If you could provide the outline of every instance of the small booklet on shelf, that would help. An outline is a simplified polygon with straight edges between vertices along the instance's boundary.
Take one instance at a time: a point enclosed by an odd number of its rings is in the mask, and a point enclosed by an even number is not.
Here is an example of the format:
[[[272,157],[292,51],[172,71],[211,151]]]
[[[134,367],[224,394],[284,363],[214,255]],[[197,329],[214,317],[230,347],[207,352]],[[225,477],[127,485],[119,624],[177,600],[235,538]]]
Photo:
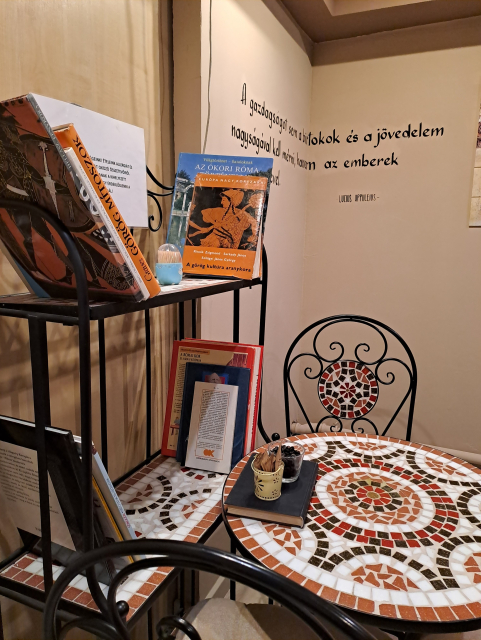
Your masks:
[[[228,515],[232,515],[299,527],[303,527],[312,496],[318,469],[317,462],[303,460],[299,477],[296,482],[283,484],[281,494],[277,500],[269,501],[262,500],[256,497],[254,491],[254,475],[251,464],[256,455],[252,455],[231,490],[224,504],[225,509]]]
[[[185,274],[220,277],[235,277],[245,279],[258,278],[261,273],[261,259],[267,204],[273,164],[273,158],[224,156],[182,153],[179,157],[167,241],[178,246],[183,254],[183,269]]]
[[[231,469],[243,456],[250,378],[251,372],[247,368],[196,363],[186,363],[182,409],[177,450],[177,459],[181,464],[196,468],[223,473],[228,473]]]
[[[262,346],[192,339],[187,339],[180,341],[174,341],[171,364],[162,442],[162,455],[176,456],[180,421],[183,404],[184,385],[186,364],[192,362],[214,365],[241,367],[250,369],[250,377],[247,414],[245,427],[244,450],[244,455],[250,452],[255,446],[255,441],[262,366],[263,350]]]
[[[15,205],[15,201],[31,203],[44,208],[63,222],[75,239],[85,268],[90,298],[96,300],[141,301],[159,292],[160,288],[129,232],[130,254],[132,260],[127,260],[120,244],[123,232],[107,223],[108,215],[103,207],[100,211],[51,128],[61,122],[49,122],[38,102],[41,97],[29,94],[22,97],[0,102],[0,144],[5,162],[0,163],[0,196],[13,202],[10,206],[0,209],[0,245],[30,291],[39,297],[76,298],[76,285],[73,267],[58,233],[39,216],[29,214]],[[133,250],[142,262],[140,269],[133,256]],[[118,225],[125,224],[119,213]],[[11,167],[21,167],[14,172]]]

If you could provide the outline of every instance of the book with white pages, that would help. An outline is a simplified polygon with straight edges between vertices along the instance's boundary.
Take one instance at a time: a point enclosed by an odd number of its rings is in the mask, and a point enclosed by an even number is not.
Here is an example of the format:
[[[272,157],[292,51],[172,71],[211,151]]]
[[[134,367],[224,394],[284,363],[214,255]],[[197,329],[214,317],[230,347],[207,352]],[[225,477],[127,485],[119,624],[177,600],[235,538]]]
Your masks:
[[[234,436],[237,406],[238,386],[205,382],[196,382],[194,392],[186,459],[186,466],[203,470],[228,474],[231,469],[232,452]]]
[[[130,227],[148,227],[147,186],[144,129],[128,123],[123,122],[81,106],[33,93],[32,96],[36,101],[52,128],[73,122],[81,138],[120,211],[125,222]]]

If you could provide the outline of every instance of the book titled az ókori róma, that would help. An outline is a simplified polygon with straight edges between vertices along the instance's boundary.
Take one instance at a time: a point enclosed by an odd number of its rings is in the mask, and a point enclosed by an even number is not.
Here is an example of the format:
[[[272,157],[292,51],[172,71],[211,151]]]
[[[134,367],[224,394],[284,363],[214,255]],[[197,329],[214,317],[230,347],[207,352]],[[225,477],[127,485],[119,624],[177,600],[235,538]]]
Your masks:
[[[174,187],[174,192],[167,236],[167,242],[175,244],[183,254],[186,241],[187,227],[193,198],[195,181],[198,174],[204,174],[223,176],[250,177],[267,177],[267,187],[262,216],[262,227],[260,231],[260,238],[262,242],[267,210],[267,197],[269,192],[272,175],[273,158],[237,156],[223,156],[207,154],[198,154],[180,153]]]
[[[216,176],[209,174],[198,174],[195,179],[193,197],[191,205],[183,255],[183,271],[187,274],[224,276],[250,279],[259,277],[261,266],[263,214],[268,184],[268,178],[253,176],[242,177],[233,175]]]
[[[0,209],[0,238],[15,268],[29,289],[38,296],[55,298],[76,297],[76,285],[72,264],[58,235],[44,219],[15,207],[14,201],[26,201],[47,209],[64,223],[75,238],[86,272],[90,299],[137,301],[145,299],[145,292],[140,287],[100,215],[95,215],[84,188],[34,96],[29,94],[0,104],[0,197],[13,201],[7,208]]]

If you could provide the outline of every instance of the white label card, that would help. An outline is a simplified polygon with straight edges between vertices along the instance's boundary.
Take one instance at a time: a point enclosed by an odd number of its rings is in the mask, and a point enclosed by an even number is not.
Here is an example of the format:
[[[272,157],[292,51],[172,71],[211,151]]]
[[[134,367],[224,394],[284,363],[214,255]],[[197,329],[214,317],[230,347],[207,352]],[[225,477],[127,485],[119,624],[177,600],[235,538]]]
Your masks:
[[[195,386],[188,443],[186,461],[187,466],[204,470],[223,473],[230,473],[237,404],[238,387],[233,385],[219,384],[203,382],[196,382]]]
[[[39,536],[41,535],[40,518],[40,507],[38,485],[38,476],[37,455],[36,451],[0,440],[0,486],[5,496],[13,522],[19,528]],[[75,550],[72,539],[55,491],[49,476],[48,480],[51,529],[52,541],[70,549]]]

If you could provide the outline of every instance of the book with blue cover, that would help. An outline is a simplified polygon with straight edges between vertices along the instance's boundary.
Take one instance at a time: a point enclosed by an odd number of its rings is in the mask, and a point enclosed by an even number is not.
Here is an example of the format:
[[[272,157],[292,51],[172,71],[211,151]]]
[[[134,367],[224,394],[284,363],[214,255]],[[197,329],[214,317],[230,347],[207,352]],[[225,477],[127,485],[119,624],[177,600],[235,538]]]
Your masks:
[[[206,461],[206,466],[218,470],[226,468],[226,473],[243,457],[251,371],[247,368],[186,362],[184,388],[177,449],[177,460],[185,466],[188,455],[189,439],[192,424],[197,420],[195,437],[197,444],[198,460],[197,467],[202,468],[202,460]],[[229,407],[227,402],[221,403],[233,387],[237,391],[233,407]],[[195,400],[196,393],[202,395],[199,399],[199,412],[194,411],[197,405]],[[206,436],[212,444],[208,446],[202,443],[207,442]],[[220,463],[216,466],[209,465],[216,460]],[[222,433],[221,424],[225,424],[225,433]],[[217,396],[212,394],[217,391]]]
[[[249,251],[261,252],[269,190],[272,177],[273,158],[226,156],[180,153],[174,187],[174,194],[166,241],[177,246],[183,256],[186,244],[198,247],[200,251],[204,246],[210,249]],[[208,186],[208,175],[221,178],[223,184]],[[238,275],[243,278],[242,273],[214,273],[211,268],[210,275]],[[254,185],[244,184],[250,182],[257,177],[259,184]],[[202,212],[202,204],[207,197],[209,201]],[[259,273],[254,270],[253,277],[257,277]],[[187,272],[194,273],[196,268],[191,269]],[[198,217],[191,220],[193,213]],[[214,193],[216,186],[219,193]],[[242,234],[236,233],[241,228]],[[224,212],[222,207],[225,200]],[[192,229],[188,229],[191,222]]]

